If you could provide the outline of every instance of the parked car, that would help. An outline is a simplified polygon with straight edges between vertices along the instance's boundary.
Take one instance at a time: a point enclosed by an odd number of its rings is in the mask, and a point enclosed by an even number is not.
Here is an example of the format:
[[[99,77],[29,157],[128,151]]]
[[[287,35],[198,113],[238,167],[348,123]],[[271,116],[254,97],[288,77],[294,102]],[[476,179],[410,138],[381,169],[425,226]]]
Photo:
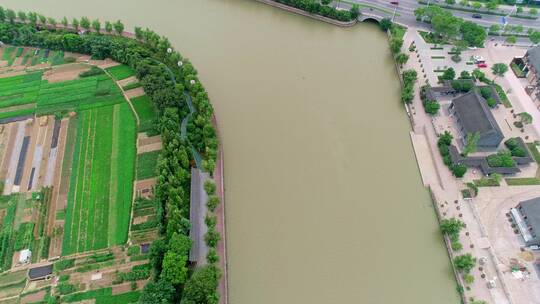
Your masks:
[[[481,19],[482,17],[482,15],[477,13],[473,14],[472,13],[472,18]]]
[[[478,63],[477,66],[479,68],[487,68],[487,64],[485,63]]]
[[[399,2],[397,1],[391,1],[390,3],[394,5],[399,5]]]

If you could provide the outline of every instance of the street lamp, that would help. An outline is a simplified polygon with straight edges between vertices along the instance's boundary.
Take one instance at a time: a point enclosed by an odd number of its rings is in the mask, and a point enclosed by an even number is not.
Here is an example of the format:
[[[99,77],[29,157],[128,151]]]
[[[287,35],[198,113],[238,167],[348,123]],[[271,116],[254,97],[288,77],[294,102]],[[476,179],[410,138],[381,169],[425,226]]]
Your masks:
[[[182,67],[183,66],[183,62],[182,61],[178,61],[177,63],[178,67]]]
[[[171,54],[173,50],[171,50],[173,49],[169,47],[167,50],[167,53]]]
[[[190,84],[193,85],[197,82],[196,81],[192,79],[191,81],[190,79]]]

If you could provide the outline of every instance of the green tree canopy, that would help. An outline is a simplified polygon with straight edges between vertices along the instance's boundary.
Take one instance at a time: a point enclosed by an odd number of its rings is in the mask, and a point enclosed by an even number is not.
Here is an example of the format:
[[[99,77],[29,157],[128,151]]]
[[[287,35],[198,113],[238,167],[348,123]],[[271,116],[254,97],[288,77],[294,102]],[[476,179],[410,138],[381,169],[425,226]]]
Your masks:
[[[485,28],[475,23],[469,21],[465,21],[461,26],[460,31],[462,34],[462,38],[467,42],[469,46],[482,47],[484,43],[487,36]]]
[[[492,71],[494,75],[499,76],[503,76],[508,70],[508,65],[507,65],[503,63],[497,63],[492,66]]]
[[[476,259],[472,255],[468,253],[468,254],[461,255],[454,258],[454,262],[455,266],[458,270],[462,272],[469,273],[474,267],[476,263]]]

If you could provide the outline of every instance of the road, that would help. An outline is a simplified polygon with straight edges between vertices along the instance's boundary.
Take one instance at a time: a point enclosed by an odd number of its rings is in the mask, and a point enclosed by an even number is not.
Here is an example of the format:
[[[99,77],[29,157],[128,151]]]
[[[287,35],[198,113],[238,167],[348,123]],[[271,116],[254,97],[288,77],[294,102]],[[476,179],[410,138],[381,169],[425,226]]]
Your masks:
[[[390,3],[391,0],[348,0],[348,3],[343,2],[339,3],[339,7],[347,9],[351,7],[351,3],[356,3],[364,6],[362,9],[362,13],[383,17],[392,17],[394,10],[396,6]],[[399,5],[397,6],[395,19],[396,22],[401,23],[407,26],[414,26],[419,27],[420,23],[415,19],[414,10],[425,5],[419,4],[417,0],[399,0]],[[493,25],[501,25],[501,16],[497,15],[491,15],[483,14],[481,19],[472,18],[473,13],[455,10],[451,10],[454,16],[459,17],[486,27]],[[507,20],[509,25],[522,25],[525,29],[524,33],[529,28],[540,30],[540,18],[535,20],[531,19],[527,19],[508,17]],[[514,9],[512,7],[504,6],[500,6],[499,9],[509,13]],[[444,3],[443,0],[433,1],[431,3]],[[366,5],[372,8],[365,7]]]

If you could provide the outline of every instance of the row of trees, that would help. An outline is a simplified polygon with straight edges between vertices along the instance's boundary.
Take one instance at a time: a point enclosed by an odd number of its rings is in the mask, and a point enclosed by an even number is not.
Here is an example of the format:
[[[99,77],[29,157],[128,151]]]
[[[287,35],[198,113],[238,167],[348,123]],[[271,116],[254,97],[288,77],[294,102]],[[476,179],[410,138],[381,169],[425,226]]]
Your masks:
[[[445,0],[445,3],[451,5],[458,4],[464,7],[470,7],[476,10],[480,10],[483,7],[489,11],[493,11],[498,9],[502,1],[494,0],[490,0],[482,3],[475,1],[462,0],[458,1],[454,0]],[[533,15],[533,16],[538,14],[537,9],[533,8],[528,10],[528,14]],[[520,15],[524,13],[524,9],[521,6],[516,9],[516,14]],[[510,5],[514,5],[516,0],[511,0],[509,1],[503,1]],[[506,2],[514,2],[510,4]]]
[[[96,30],[80,36],[74,31],[82,24],[88,26],[88,18],[81,18],[77,25],[48,26],[44,23],[34,23],[19,16],[18,18],[7,18],[8,22],[0,22],[0,40],[6,43],[88,54],[97,59],[111,58],[134,68],[147,94],[153,102],[159,114],[158,128],[163,138],[163,147],[158,166],[159,174],[155,192],[158,205],[158,214],[162,238],[153,243],[151,253],[151,262],[153,266],[153,280],[146,286],[141,299],[141,303],[216,303],[219,297],[216,290],[221,271],[216,266],[211,265],[192,271],[188,268],[188,253],[191,246],[191,241],[188,236],[190,227],[189,218],[189,201],[190,171],[192,155],[188,145],[191,143],[201,154],[207,170],[212,172],[216,162],[217,140],[212,123],[213,111],[206,92],[197,77],[196,71],[189,61],[173,50],[168,40],[147,29],[136,28],[136,39],[131,39],[118,35],[105,35]],[[181,119],[189,113],[185,98],[187,94],[193,99],[196,110],[196,121],[188,130],[189,142],[181,137],[180,131]],[[116,32],[123,32],[123,27],[117,25]]]
[[[432,24],[435,33],[446,39],[455,39],[459,37],[469,46],[482,47],[487,36],[486,29],[478,24],[469,21],[465,21],[461,18],[456,17],[449,11],[437,6],[429,6],[416,9],[414,13],[418,20],[423,20]]]
[[[331,1],[307,0],[274,0],[277,2],[281,3],[297,8],[301,9],[308,12],[312,14],[317,14],[329,18],[344,22],[356,20],[359,15],[359,7],[357,4],[353,4],[350,10],[339,10],[336,8],[329,5]]]
[[[0,7],[0,21],[3,22],[8,21],[11,23],[18,21],[22,23],[29,23],[34,26],[49,27],[53,28],[57,27],[59,23],[56,19],[33,12],[28,12],[20,11],[16,13],[14,10]],[[124,24],[119,20],[113,23],[106,21],[103,28],[100,19],[91,20],[86,17],[82,17],[80,20],[75,18],[70,21],[65,17],[59,22],[65,28],[72,27],[76,30],[83,29],[90,32],[92,30],[98,33],[104,29],[106,33],[110,34],[115,33],[121,35],[124,30]]]

